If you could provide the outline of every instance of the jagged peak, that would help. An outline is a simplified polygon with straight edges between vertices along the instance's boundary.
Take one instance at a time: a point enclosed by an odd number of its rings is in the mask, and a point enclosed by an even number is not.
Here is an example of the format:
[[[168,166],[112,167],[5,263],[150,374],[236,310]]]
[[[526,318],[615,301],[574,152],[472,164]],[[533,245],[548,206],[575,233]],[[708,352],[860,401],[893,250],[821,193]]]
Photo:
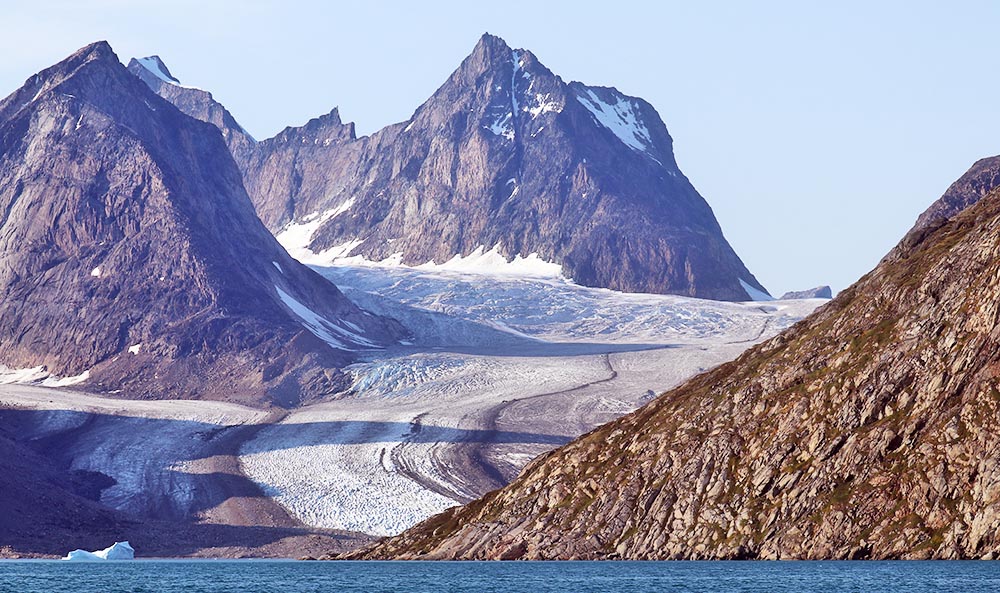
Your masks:
[[[107,41],[97,41],[78,50],[66,58],[28,78],[23,86],[15,91],[0,103],[0,119],[8,117],[29,105],[45,99],[53,89],[61,88],[82,76],[102,75],[114,78],[119,72],[124,73],[125,69]],[[63,90],[63,94],[72,94],[71,91]]]
[[[153,55],[142,58],[132,58],[129,63],[129,68],[132,69],[136,66],[142,67],[151,74],[162,81],[171,84],[180,85],[180,80],[173,76],[164,62],[158,55]]]
[[[353,140],[357,139],[354,122],[343,122],[339,112],[339,107],[335,107],[328,113],[311,119],[301,126],[288,126],[270,140],[285,142],[304,133],[313,140],[317,141],[321,140],[326,144],[336,141]]]
[[[97,63],[120,68],[122,64],[108,42],[102,40],[90,44],[80,49],[61,61],[35,75],[31,80],[46,81],[53,84],[71,77],[83,67],[89,64]]]
[[[81,48],[68,57],[63,63],[81,60],[85,62],[94,59],[110,59],[118,62],[118,58],[111,46],[106,40],[99,40]]]
[[[485,33],[479,40],[471,53],[463,63],[459,70],[471,67],[477,70],[487,70],[493,68],[508,68],[512,63],[515,69],[519,69],[522,65],[530,61],[538,62],[536,57],[528,50],[521,48],[512,48],[501,37]]]
[[[512,48],[501,37],[485,32],[478,41],[472,53],[481,52],[492,52],[505,53],[509,54]]]

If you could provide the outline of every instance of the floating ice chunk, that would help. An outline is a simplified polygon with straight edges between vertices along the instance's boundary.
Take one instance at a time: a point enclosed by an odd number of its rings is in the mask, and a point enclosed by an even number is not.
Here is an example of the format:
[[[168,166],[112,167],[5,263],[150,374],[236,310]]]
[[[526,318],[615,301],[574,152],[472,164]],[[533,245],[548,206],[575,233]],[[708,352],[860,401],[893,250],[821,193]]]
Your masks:
[[[283,273],[283,270],[279,263],[275,261],[272,261],[272,263],[275,267],[280,273]]]
[[[94,267],[90,273],[91,276],[97,278],[101,277],[102,273],[102,269],[99,267]]]
[[[116,560],[134,560],[134,550],[127,540],[124,542],[116,542],[111,546],[102,550],[91,552],[80,549],[74,550],[68,553],[64,560],[71,561],[93,561]]]
[[[131,346],[127,349],[129,353],[133,354],[134,355],[138,355],[140,352],[142,346],[141,342],[140,344],[136,344]]]

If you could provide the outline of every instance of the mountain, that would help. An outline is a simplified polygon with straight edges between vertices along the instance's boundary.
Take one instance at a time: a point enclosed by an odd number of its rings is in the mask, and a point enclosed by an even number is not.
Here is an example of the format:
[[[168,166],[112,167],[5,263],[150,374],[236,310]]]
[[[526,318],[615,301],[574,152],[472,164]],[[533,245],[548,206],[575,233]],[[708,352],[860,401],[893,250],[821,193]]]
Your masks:
[[[824,285],[810,289],[799,291],[793,291],[787,292],[782,296],[780,300],[820,298],[830,299],[833,295],[830,286]]]
[[[532,462],[512,484],[466,506],[449,510],[360,555],[377,558],[996,558],[1000,552],[1000,338],[1000,190],[995,190],[971,207],[925,234],[910,234],[875,269],[808,318],[730,362],[685,383],[642,408]]]
[[[92,44],[36,76],[0,103],[0,333],[0,364],[10,368],[43,367],[51,374],[82,381],[88,390],[118,393],[131,397],[201,397],[287,404],[340,391],[345,377],[337,370],[354,359],[354,351],[392,342],[402,333],[394,322],[362,312],[326,280],[290,257],[257,219],[232,157],[217,128],[182,114],[127,71],[106,42]]]
[[[353,124],[343,123],[337,110],[256,144],[246,159],[236,151],[250,195],[262,220],[290,248],[306,248],[322,261],[348,255],[413,265],[491,253],[507,261],[542,260],[582,285],[634,292],[670,293],[729,301],[769,297],[728,244],[712,211],[675,163],[670,135],[655,109],[642,99],[626,96],[615,89],[563,82],[528,51],[511,49],[500,38],[486,34],[451,77],[405,122],[386,127],[370,136],[357,138]],[[160,65],[152,67],[166,76],[141,75],[154,89],[192,115],[197,110],[183,107],[191,102]]]
[[[1000,155],[981,159],[975,163],[971,168],[949,187],[946,192],[920,215],[911,232],[916,232],[934,226],[956,215],[979,200],[1000,185]]]
[[[220,130],[235,159],[240,163],[246,159],[256,143],[255,139],[240,126],[228,110],[221,104],[215,100],[211,93],[194,87],[184,86],[170,72],[158,55],[142,58],[132,58],[128,65],[128,71],[141,79],[155,92],[172,103],[185,114],[214,125]]]

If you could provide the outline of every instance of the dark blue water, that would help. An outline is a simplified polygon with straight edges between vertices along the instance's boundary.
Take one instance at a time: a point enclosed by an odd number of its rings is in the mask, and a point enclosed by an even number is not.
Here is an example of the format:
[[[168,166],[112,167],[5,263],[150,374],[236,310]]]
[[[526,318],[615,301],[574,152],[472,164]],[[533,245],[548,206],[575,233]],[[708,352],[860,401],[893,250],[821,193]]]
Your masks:
[[[1000,591],[1000,562],[543,562],[539,563],[371,562],[198,561],[144,561],[77,564],[54,561],[0,561],[0,591],[21,593],[50,592],[174,592],[197,593],[220,592],[438,593],[447,592],[548,593],[552,592],[595,593],[691,592],[802,593],[842,592],[963,593]]]

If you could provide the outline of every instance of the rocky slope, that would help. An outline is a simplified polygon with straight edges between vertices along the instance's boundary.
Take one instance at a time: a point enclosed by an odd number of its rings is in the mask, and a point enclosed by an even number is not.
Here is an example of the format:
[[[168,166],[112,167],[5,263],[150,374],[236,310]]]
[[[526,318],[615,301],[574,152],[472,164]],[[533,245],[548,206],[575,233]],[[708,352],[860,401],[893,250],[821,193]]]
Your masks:
[[[376,347],[400,336],[397,324],[361,312],[332,285],[290,257],[256,218],[238,169],[217,129],[183,114],[127,72],[108,45],[100,41],[33,77],[0,104],[0,362],[10,369],[43,366],[53,375],[73,377],[89,389],[134,397],[208,397],[289,404],[338,391],[343,385],[338,369],[351,360],[354,350]]]
[[[1000,155],[981,159],[974,164],[971,168],[949,187],[946,192],[920,215],[911,232],[918,232],[922,229],[933,227],[954,216],[978,201],[995,188],[1000,185]]]
[[[274,233],[291,230],[299,246],[329,258],[346,255],[413,264],[436,263],[494,248],[508,260],[533,255],[560,266],[564,274],[581,284],[634,292],[670,293],[724,300],[747,300],[763,289],[728,244],[710,207],[676,166],[669,133],[651,104],[612,89],[562,81],[527,51],[511,49],[498,37],[486,35],[444,85],[405,122],[389,126],[370,136],[357,138],[352,124],[344,124],[336,111],[256,144],[246,159],[236,150],[248,190],[263,221]],[[190,103],[178,86],[144,75],[153,88],[178,105]]]
[[[803,321],[731,362],[697,377],[646,406],[532,462],[512,484],[466,506],[450,510],[359,555],[374,558],[995,558],[1000,550],[1000,333],[1000,191],[996,191],[934,230],[908,236],[877,268]]]

